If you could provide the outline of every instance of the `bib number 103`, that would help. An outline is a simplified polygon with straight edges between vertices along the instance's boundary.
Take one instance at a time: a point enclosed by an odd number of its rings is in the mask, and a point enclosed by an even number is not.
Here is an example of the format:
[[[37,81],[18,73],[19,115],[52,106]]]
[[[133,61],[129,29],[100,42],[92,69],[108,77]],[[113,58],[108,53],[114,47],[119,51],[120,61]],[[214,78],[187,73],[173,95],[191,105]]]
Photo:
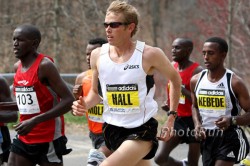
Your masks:
[[[27,105],[25,104],[29,105],[32,105],[34,103],[32,98],[31,94],[18,94],[16,98],[17,98],[18,105]]]
[[[33,87],[17,87],[16,90],[16,99],[18,107],[20,114],[31,114],[38,113],[40,112],[40,108],[38,102],[37,96],[35,92]]]

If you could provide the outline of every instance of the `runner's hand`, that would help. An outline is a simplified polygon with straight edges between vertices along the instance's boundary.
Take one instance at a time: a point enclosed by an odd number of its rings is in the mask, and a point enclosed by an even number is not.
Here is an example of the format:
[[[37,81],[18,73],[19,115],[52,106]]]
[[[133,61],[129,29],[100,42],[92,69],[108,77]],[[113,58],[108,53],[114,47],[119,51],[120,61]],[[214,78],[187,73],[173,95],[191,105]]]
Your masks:
[[[164,123],[164,127],[162,127],[161,132],[159,137],[157,137],[158,139],[162,141],[166,141],[170,140],[170,138],[174,136],[175,132],[174,131],[174,124],[175,118],[171,116],[169,117],[168,118],[165,124]]]
[[[85,115],[85,113],[89,110],[87,110],[85,101],[83,97],[81,96],[80,95],[79,100],[74,101],[72,107],[72,114],[77,116],[81,116]]]
[[[75,99],[77,99],[78,100],[80,96],[83,96],[82,85],[78,84],[76,86],[75,84],[73,88],[73,92]]]
[[[222,130],[226,130],[231,124],[231,118],[229,117],[222,116],[217,120],[215,121],[215,125]]]
[[[161,105],[162,110],[166,111],[167,112],[170,110],[168,105],[165,101],[165,103],[163,103],[162,107]]]
[[[206,139],[206,133],[204,128],[200,126],[196,126],[195,129],[195,137],[198,141],[202,141],[202,140]]]
[[[21,122],[15,125],[13,125],[13,127],[19,136],[20,135],[26,135],[35,127],[36,123],[37,122],[33,119],[35,118],[30,118],[32,119],[28,119]]]

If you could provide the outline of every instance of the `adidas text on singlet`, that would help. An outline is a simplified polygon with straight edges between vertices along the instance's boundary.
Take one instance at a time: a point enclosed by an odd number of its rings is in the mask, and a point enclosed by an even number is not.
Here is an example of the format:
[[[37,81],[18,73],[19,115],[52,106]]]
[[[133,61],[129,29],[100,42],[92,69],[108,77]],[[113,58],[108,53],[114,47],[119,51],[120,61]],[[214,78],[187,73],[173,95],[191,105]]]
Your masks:
[[[148,121],[152,117],[157,113],[158,106],[155,100],[153,99],[155,91],[155,87],[153,77],[146,74],[142,66],[142,57],[144,49],[145,43],[143,42],[137,41],[135,50],[133,54],[127,62],[121,63],[116,63],[111,60],[109,54],[109,43],[103,45],[101,50],[101,54],[99,60],[99,65],[98,70],[99,74],[99,78],[102,90],[103,98],[104,109],[103,116],[104,121],[110,124],[121,127],[128,128],[134,128],[140,126]]]
[[[227,69],[223,77],[218,81],[213,83],[208,80],[207,77],[208,70],[206,69],[202,71],[202,72],[199,79],[198,80],[195,89],[195,96],[196,94],[198,108],[202,119],[202,126],[206,129],[215,129],[217,128],[214,122],[221,116],[225,116],[229,117],[238,115],[240,112],[241,108],[237,99],[232,89],[231,85],[231,81],[233,73],[232,71]]]

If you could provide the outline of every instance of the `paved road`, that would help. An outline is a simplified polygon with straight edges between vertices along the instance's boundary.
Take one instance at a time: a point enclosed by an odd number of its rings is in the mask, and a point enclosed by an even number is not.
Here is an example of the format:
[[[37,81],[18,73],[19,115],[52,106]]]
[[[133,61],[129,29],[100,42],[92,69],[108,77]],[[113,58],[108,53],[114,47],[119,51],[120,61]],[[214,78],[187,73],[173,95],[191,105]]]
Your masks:
[[[64,165],[67,166],[85,166],[87,162],[87,160],[89,149],[91,149],[92,148],[90,139],[82,134],[73,135],[69,134],[71,135],[67,135],[68,139],[68,143],[67,147],[70,148],[74,149],[73,150],[71,153],[65,156],[64,157]]]
[[[72,148],[73,150],[70,154],[64,157],[64,166],[86,166],[87,158],[88,153],[90,148],[91,148],[91,144],[90,140],[86,135],[77,133],[78,134],[70,134],[67,136],[69,140],[68,143],[68,148]],[[180,144],[177,148],[172,151],[171,156],[177,159],[181,159],[179,160],[186,158],[188,149],[188,145],[186,144]],[[201,157],[199,161],[199,166],[202,166],[201,159]],[[153,161],[152,159],[152,166],[157,166]],[[239,164],[235,164],[235,166],[239,166]]]
[[[86,166],[87,161],[87,157],[89,150],[90,148],[91,150],[91,142],[87,135],[86,130],[84,133],[82,130],[76,129],[72,129],[71,131],[65,132],[67,133],[68,141],[67,147],[73,149],[73,151],[69,154],[65,156],[64,157],[64,166]],[[170,155],[177,159],[181,159],[179,160],[186,158],[188,147],[186,144],[180,144]],[[12,129],[10,132],[12,137],[16,134],[15,133]],[[152,159],[152,166],[156,166],[156,164],[155,164]],[[199,165],[200,166],[202,166],[201,161],[201,159],[200,158]],[[239,164],[235,165],[238,166],[239,166]]]
[[[88,137],[81,135],[83,134],[77,135],[73,135],[71,134],[67,136],[69,140],[68,143],[68,148],[72,148],[73,150],[70,154],[64,157],[64,165],[67,166],[85,166],[86,164],[85,165],[87,158],[88,152],[91,147],[91,143]],[[182,159],[186,158],[187,151],[188,147],[186,144],[182,144],[176,148],[172,153],[171,156],[175,157],[177,159]],[[157,165],[152,161],[152,165],[155,166]],[[200,160],[200,164],[198,165],[202,165]]]

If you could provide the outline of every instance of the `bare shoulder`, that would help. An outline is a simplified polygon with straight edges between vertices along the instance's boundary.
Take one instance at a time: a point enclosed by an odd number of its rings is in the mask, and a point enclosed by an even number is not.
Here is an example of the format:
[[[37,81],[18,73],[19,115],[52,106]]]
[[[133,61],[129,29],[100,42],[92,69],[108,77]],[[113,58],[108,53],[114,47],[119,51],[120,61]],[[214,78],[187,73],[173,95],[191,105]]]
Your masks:
[[[39,65],[39,69],[38,74],[39,72],[39,78],[41,82],[44,79],[50,78],[55,77],[53,78],[58,78],[59,74],[59,73],[56,66],[55,65],[50,59],[45,57],[45,59],[44,57]]]
[[[148,58],[155,58],[155,56],[160,56],[164,55],[164,52],[160,48],[147,45],[145,45],[144,52],[144,54],[143,55]]]
[[[50,59],[46,57],[44,57],[41,62],[39,67],[45,65],[43,66],[50,65],[54,65],[54,64],[51,59]]]
[[[87,72],[85,71],[83,72],[82,72],[76,76],[78,77],[76,78],[84,78],[85,77]]]
[[[45,72],[47,72],[51,70],[52,69],[56,68],[55,64],[48,58],[46,57],[44,57],[41,62],[39,66],[39,72],[47,71]]]
[[[232,76],[232,80],[231,84],[234,92],[239,93],[246,91],[247,91],[247,88],[242,78],[237,75],[234,73]]]
[[[77,75],[75,82],[75,85],[79,84],[83,84],[82,83],[83,78],[86,76],[86,71],[83,72]]]
[[[157,48],[159,47],[154,47],[147,45],[145,45],[145,46],[142,58],[143,58],[143,68],[146,73],[150,75],[156,72],[154,71],[156,70],[160,72],[160,73],[164,75],[168,78],[171,77],[171,76],[175,71],[171,64],[171,63],[168,58],[162,50],[163,49]]]
[[[239,84],[243,83],[243,81],[241,77],[234,73],[232,76],[232,83]]]
[[[202,66],[198,66],[193,72],[193,75],[200,73],[203,69],[203,67]]]
[[[199,73],[193,75],[190,81],[191,85],[196,85],[197,82],[201,74],[202,69]]]
[[[165,60],[166,56],[164,52],[160,48],[147,45],[146,44],[144,50],[143,55],[143,59],[153,64],[159,62],[161,62],[164,58]]]
[[[92,51],[91,54],[91,59],[93,57],[94,58],[98,58],[100,55],[101,51],[101,47],[98,47]]]

